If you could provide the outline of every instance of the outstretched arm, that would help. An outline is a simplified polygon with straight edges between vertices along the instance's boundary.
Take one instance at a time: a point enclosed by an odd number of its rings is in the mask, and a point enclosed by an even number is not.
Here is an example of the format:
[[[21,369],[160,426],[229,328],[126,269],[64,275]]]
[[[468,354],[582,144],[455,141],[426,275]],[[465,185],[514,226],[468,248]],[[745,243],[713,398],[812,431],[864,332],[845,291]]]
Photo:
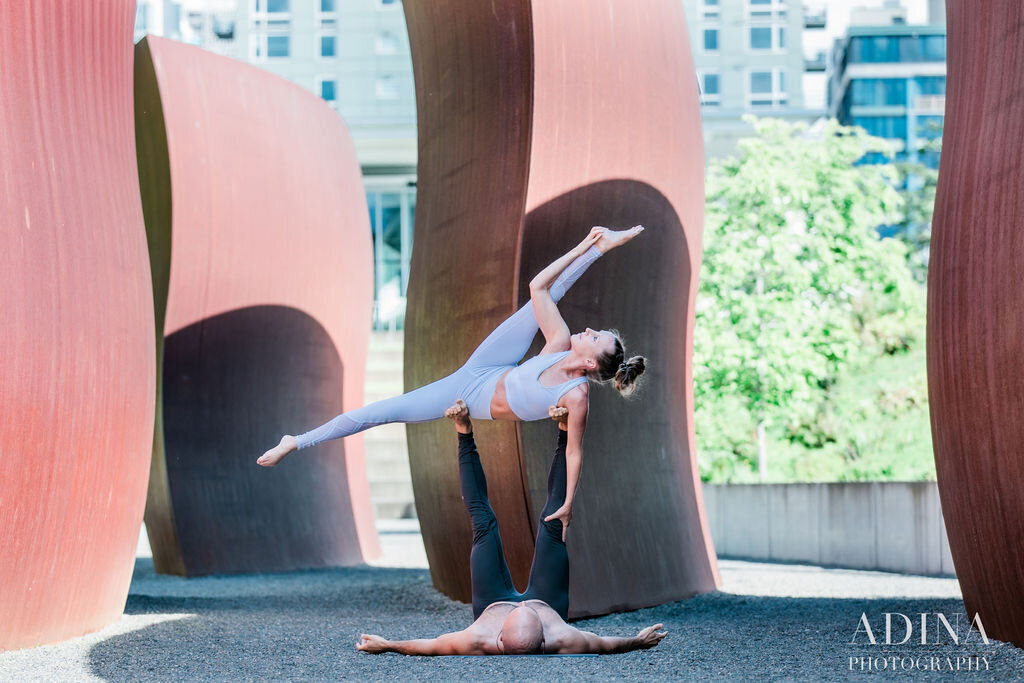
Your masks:
[[[402,641],[390,641],[379,636],[368,634],[362,634],[361,639],[356,646],[358,650],[374,654],[393,652],[408,655],[433,656],[450,655],[470,655],[485,654],[476,635],[468,630],[458,632],[448,633],[432,639],[422,639]]]
[[[560,649],[560,653],[571,654],[606,654],[621,653],[641,649],[648,649],[656,646],[667,636],[667,631],[662,630],[664,624],[657,624],[641,630],[635,637],[603,637],[588,631],[577,630],[577,637],[567,638],[565,643]]]
[[[566,472],[566,492],[564,501],[558,510],[546,517],[544,521],[559,519],[562,523],[562,538],[564,543],[566,537],[567,529],[572,519],[572,511],[574,498],[581,471],[583,453],[582,448],[583,436],[586,426],[588,407],[588,393],[583,388],[576,388],[566,394],[564,400],[568,409],[567,423]]]
[[[560,274],[575,260],[587,252],[601,237],[603,228],[594,227],[581,243],[541,271],[530,283],[531,299],[539,328],[545,339],[545,345],[542,353],[562,351],[568,348],[570,335],[568,327],[559,313],[555,299],[550,289]]]
[[[615,231],[595,225],[579,245],[541,271],[530,283],[531,299],[535,316],[545,339],[544,353],[566,350],[569,346],[569,330],[555,305],[567,289],[598,256],[629,241],[643,231],[643,226],[635,226],[627,230]]]

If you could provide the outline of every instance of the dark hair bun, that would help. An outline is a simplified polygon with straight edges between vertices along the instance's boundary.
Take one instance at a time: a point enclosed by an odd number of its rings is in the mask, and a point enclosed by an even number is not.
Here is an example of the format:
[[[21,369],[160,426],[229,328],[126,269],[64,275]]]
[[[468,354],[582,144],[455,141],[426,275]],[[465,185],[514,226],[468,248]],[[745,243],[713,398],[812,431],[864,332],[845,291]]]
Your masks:
[[[614,377],[614,386],[619,393],[624,396],[628,396],[634,392],[636,388],[638,379],[644,372],[646,368],[646,358],[638,355],[632,357],[620,364],[619,368]]]

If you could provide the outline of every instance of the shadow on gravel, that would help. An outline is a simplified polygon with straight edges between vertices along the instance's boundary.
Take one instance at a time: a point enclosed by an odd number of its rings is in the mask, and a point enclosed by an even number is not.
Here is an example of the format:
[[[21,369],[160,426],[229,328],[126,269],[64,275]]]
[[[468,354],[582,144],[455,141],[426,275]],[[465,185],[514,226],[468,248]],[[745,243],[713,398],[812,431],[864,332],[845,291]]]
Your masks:
[[[681,679],[831,679],[865,675],[858,658],[867,657],[871,667],[892,656],[901,677],[962,676],[1003,679],[1024,677],[1024,651],[996,641],[984,645],[975,631],[965,643],[936,643],[934,614],[942,612],[952,623],[960,613],[960,636],[966,636],[962,602],[954,599],[818,599],[757,597],[717,592],[666,605],[577,622],[578,627],[607,635],[632,635],[645,626],[663,622],[670,636],[655,650],[595,658],[417,658],[392,655],[375,656],[357,652],[353,646],[361,632],[376,633],[396,640],[430,636],[467,627],[472,619],[470,606],[450,601],[432,588],[428,571],[362,567],[277,574],[210,577],[190,580],[145,574],[145,564],[132,586],[126,610],[128,614],[189,613],[188,618],[160,623],[109,638],[93,647],[89,654],[89,672],[106,680],[280,679],[483,678],[555,679],[629,677]],[[862,628],[851,646],[864,612],[878,641],[883,644],[885,612],[906,614],[914,623],[908,644],[871,646]],[[929,613],[927,645],[920,645],[920,613]],[[893,639],[901,640],[905,630],[899,617],[893,617]],[[989,666],[972,658],[986,656]]]

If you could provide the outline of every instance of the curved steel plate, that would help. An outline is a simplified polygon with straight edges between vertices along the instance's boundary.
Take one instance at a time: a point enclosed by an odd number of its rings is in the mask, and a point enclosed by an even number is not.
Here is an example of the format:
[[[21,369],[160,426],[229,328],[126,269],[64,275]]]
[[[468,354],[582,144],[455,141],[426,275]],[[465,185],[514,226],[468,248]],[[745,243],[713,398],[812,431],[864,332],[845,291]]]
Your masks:
[[[979,613],[988,635],[1024,647],[1024,465],[1024,386],[1019,371],[1024,351],[1024,286],[1020,265],[1024,257],[1024,154],[1024,91],[1018,85],[1024,77],[1024,6],[1020,3],[978,3],[965,0],[947,2],[948,48],[946,115],[930,252],[927,337],[929,396],[939,492],[952,556],[969,616]]]
[[[57,641],[96,630],[120,618],[128,591],[143,511],[153,429],[155,374],[153,311],[132,128],[132,37],[135,3],[127,0],[96,0],[88,3],[0,2],[0,203],[0,291],[3,297],[4,324],[0,339],[0,554],[0,649],[22,648]]]
[[[582,485],[570,541],[572,572],[570,613],[577,616],[641,607],[712,590],[720,583],[704,514],[695,456],[692,413],[692,334],[703,215],[703,150],[696,82],[682,9],[677,2],[514,2],[500,8],[452,6],[411,0],[405,3],[417,85],[420,146],[418,207],[406,326],[406,385],[411,388],[453,371],[490,330],[528,298],[527,282],[543,266],[575,244],[593,224],[624,227],[643,222],[650,230],[637,242],[598,261],[563,300],[562,310],[571,326],[619,327],[630,351],[649,356],[652,368],[640,401],[625,403],[602,387],[592,392]],[[477,428],[513,579],[523,588],[532,556],[535,514],[542,506],[553,424],[478,424]],[[410,455],[418,510],[435,585],[454,598],[468,599],[469,526],[459,498],[450,425],[410,425]]]
[[[146,518],[157,571],[190,575],[352,564],[378,555],[361,437],[329,442],[314,456],[298,455],[273,470],[256,466],[255,458],[295,425],[315,425],[361,404],[372,303],[372,261],[368,212],[353,145],[343,120],[318,97],[263,70],[172,41],[147,36],[137,47],[136,102],[140,173],[153,266],[161,363],[157,436]]]

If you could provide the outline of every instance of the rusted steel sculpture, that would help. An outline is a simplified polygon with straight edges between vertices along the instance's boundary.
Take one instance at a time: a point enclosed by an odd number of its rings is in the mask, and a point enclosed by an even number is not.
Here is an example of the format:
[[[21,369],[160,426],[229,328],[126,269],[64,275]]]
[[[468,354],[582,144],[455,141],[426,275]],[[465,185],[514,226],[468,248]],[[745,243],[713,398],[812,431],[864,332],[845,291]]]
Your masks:
[[[572,567],[570,612],[577,616],[641,607],[713,590],[720,581],[704,515],[694,447],[691,354],[703,211],[703,150],[697,88],[681,4],[673,1],[591,3],[585,0],[559,2],[455,3],[408,0],[404,4],[410,36],[418,100],[419,153],[418,204],[406,326],[406,387],[411,389],[455,370],[491,329],[528,299],[528,279],[579,240],[593,224],[622,228],[641,222],[648,228],[643,237],[594,264],[559,305],[571,327],[618,327],[631,350],[648,356],[652,364],[639,401],[627,403],[603,387],[592,390],[582,481],[569,542]],[[476,427],[513,579],[525,587],[555,428],[551,423],[476,422]],[[432,423],[407,428],[416,501],[435,586],[462,601],[469,597],[468,554],[471,542],[468,520],[459,499],[454,438],[450,424]]]
[[[153,266],[160,386],[146,522],[157,571],[189,575],[354,564],[380,553],[369,498],[361,436],[325,444],[317,457],[295,457],[286,468],[263,469],[254,460],[289,427],[317,424],[361,404],[372,300],[372,260],[367,206],[353,145],[342,119],[313,94],[261,70],[180,43],[147,36],[136,48],[136,115],[142,195]]]
[[[99,0],[87,3],[0,3],[0,199],[0,291],[4,300],[0,349],[0,650],[28,647],[92,632],[119,618],[127,596],[144,505],[153,423],[155,361],[152,302],[132,129],[132,36],[135,2],[124,0]]]
[[[1024,452],[1024,385],[1019,372],[1024,354],[1024,281],[1021,277],[1024,248],[1024,161],[1020,150],[1024,134],[1024,91],[1018,86],[1024,78],[1024,6],[1020,3],[977,3],[966,0],[949,0],[946,114],[929,265],[927,338],[929,395],[938,484],[951,551],[969,617],[979,613],[988,635],[1024,647]]]

